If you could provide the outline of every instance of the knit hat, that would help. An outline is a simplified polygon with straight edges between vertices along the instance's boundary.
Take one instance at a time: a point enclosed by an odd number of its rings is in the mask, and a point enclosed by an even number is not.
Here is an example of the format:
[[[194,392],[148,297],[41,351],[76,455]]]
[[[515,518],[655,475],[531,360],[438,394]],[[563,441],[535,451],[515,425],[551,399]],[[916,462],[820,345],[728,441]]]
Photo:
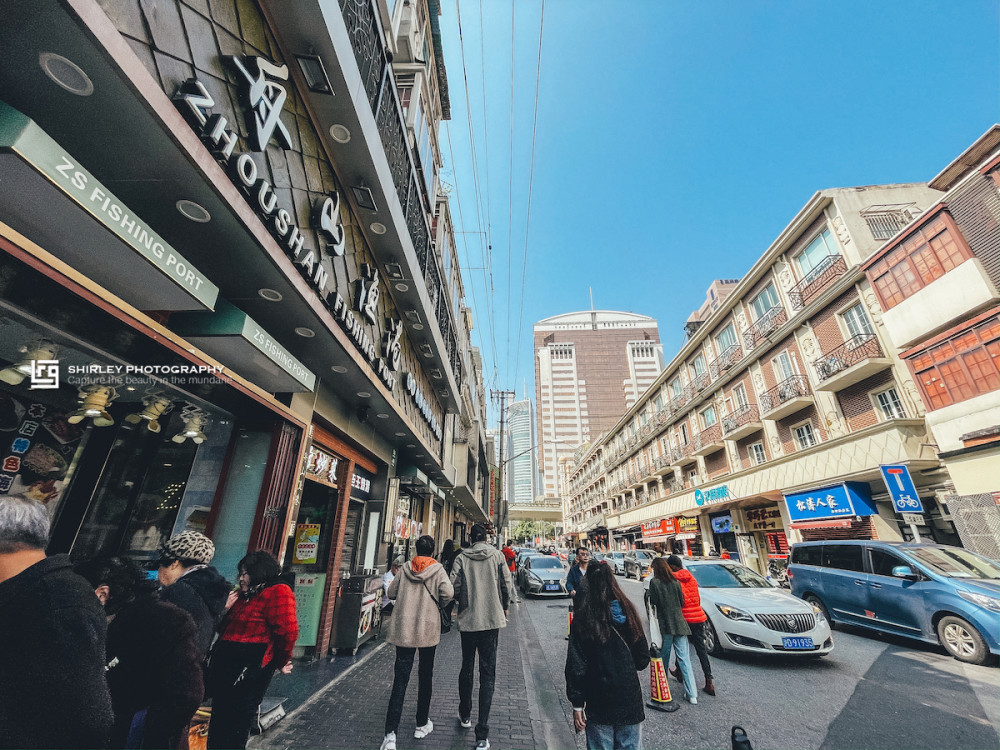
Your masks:
[[[215,549],[214,543],[205,535],[195,531],[188,530],[176,535],[163,544],[160,551],[161,558],[172,558],[204,564],[210,563],[214,557]]]

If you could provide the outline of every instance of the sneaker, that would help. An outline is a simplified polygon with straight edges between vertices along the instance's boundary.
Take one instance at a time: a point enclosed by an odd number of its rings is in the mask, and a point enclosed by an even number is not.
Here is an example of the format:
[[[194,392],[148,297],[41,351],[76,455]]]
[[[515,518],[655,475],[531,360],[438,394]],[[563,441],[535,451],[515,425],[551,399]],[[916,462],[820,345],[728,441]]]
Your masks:
[[[459,719],[459,723],[462,728],[471,728],[472,726],[471,717],[462,717],[460,714],[458,718]]]
[[[396,737],[395,732],[391,732],[386,734],[384,738],[380,747],[380,750],[396,750]]]
[[[490,750],[490,744],[488,739],[485,739],[478,741],[475,750]]]
[[[414,738],[418,739],[422,739],[428,735],[433,731],[434,727],[433,723],[429,718],[426,725],[416,728],[414,732]]]
[[[687,697],[688,702],[692,705],[696,705],[698,701],[697,699],[698,698],[693,695]]]

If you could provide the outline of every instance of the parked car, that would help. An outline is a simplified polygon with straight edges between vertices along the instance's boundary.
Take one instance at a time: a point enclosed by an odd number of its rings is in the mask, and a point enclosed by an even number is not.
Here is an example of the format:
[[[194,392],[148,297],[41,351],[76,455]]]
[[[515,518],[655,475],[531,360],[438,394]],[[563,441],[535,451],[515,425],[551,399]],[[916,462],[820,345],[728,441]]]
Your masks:
[[[624,557],[624,553],[620,551],[613,551],[605,553],[605,561],[612,566],[615,574],[620,575],[625,575]]]
[[[644,580],[651,574],[651,567],[652,561],[657,555],[651,551],[647,550],[631,550],[624,553],[624,560],[625,576],[629,578],[634,578],[639,581]]]
[[[844,623],[940,644],[957,660],[981,665],[1000,652],[1000,564],[965,549],[946,545],[860,540],[845,541],[805,542],[793,545],[788,570],[792,593],[819,608],[831,623]]]
[[[708,624],[705,629],[706,647],[714,655],[720,655],[726,650],[770,654],[800,654],[824,656],[833,650],[831,627],[819,608],[799,599],[742,564],[717,558],[685,559],[685,565],[698,582],[703,612],[708,616]]]
[[[566,580],[568,573],[568,567],[558,557],[546,555],[539,555],[526,558],[517,573],[518,579],[518,586],[521,592],[527,595],[570,596],[566,587]]]
[[[518,550],[515,556],[515,574],[520,568],[524,561],[529,557],[541,554],[536,548],[523,548]]]

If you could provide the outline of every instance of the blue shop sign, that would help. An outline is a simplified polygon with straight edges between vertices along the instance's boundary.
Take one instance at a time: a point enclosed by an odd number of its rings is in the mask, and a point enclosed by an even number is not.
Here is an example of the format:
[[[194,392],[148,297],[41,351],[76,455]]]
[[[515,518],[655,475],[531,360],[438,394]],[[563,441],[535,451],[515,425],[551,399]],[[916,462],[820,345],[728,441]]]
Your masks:
[[[877,511],[868,484],[859,482],[848,482],[804,492],[785,494],[784,498],[792,522],[876,515]]]
[[[697,506],[722,502],[735,499],[729,492],[726,484],[721,486],[705,490],[697,489],[694,492],[695,501]]]

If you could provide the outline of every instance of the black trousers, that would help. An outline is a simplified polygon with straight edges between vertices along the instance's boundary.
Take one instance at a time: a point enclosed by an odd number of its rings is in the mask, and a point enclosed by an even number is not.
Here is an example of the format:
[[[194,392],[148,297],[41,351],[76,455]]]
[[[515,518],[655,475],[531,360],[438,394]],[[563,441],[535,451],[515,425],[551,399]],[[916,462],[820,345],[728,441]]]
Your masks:
[[[243,750],[246,746],[252,724],[256,719],[259,707],[273,674],[273,668],[260,668],[260,663],[266,647],[262,644],[246,644],[220,640],[213,651],[209,673],[209,682],[212,699],[212,714],[209,724],[208,747],[212,750]]]
[[[481,631],[461,632],[462,650],[462,664],[459,677],[459,712],[462,717],[471,717],[474,669],[477,652],[479,657],[479,707],[475,734],[477,741],[487,739],[489,730],[488,722],[495,687],[496,661],[499,629]]]
[[[385,724],[385,734],[397,731],[401,716],[406,692],[416,652],[419,650],[417,710],[416,717],[416,727],[427,725],[429,714],[429,709],[432,696],[434,662],[436,646],[420,648],[404,647],[397,646],[393,682]]]
[[[697,623],[688,623],[691,630],[690,642],[694,647],[701,665],[706,680],[713,680],[711,665],[705,642],[705,621]]]

